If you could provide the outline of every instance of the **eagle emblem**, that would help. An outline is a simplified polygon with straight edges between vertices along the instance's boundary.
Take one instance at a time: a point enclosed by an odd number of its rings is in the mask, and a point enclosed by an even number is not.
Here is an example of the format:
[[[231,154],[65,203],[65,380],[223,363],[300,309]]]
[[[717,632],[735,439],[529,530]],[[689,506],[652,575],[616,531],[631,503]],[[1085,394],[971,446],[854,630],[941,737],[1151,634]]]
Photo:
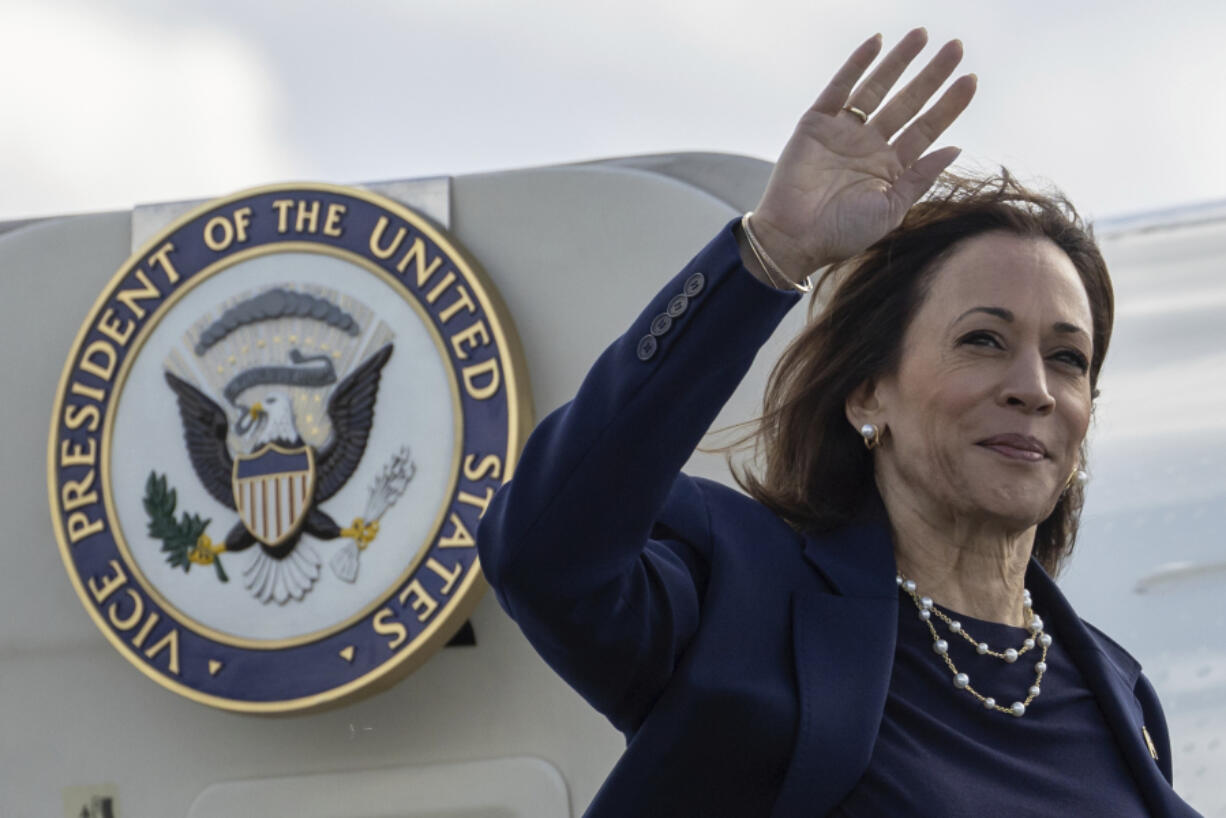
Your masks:
[[[164,379],[175,394],[185,442],[193,470],[207,492],[238,517],[219,543],[201,529],[194,541],[180,542],[167,559],[188,569],[193,564],[213,564],[224,553],[252,552],[242,577],[257,600],[282,604],[304,598],[320,577],[322,560],[310,540],[326,542],[346,537],[353,541],[334,556],[331,565],[338,578],[352,583],[357,574],[357,555],[378,536],[378,518],[405,489],[413,467],[406,448],[395,457],[372,487],[367,511],[343,527],[323,507],[350,479],[363,459],[374,418],[381,374],[395,347],[390,341],[379,346],[337,383],[332,354],[339,342],[312,355],[293,345],[284,364],[275,363],[276,347],[291,337],[305,342],[283,322],[318,321],[341,338],[360,336],[359,321],[318,294],[275,288],[230,306],[220,318],[203,326],[193,350],[202,357],[242,332],[241,346],[253,360],[230,376],[222,390],[228,410],[197,386],[167,368]],[[325,411],[318,420],[310,415],[316,443],[309,442],[300,430],[294,405],[322,403],[321,390],[329,390]],[[330,430],[321,441],[320,422]],[[268,350],[275,351],[251,356],[251,349]]]

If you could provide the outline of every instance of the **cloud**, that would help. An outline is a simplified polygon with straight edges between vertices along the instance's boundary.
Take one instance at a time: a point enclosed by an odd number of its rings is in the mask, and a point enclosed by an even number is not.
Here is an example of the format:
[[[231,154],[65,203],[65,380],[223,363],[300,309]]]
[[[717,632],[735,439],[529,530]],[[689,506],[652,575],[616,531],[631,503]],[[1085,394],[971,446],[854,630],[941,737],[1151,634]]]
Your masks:
[[[1226,164],[1216,160],[1226,108],[1204,104],[1226,71],[1226,14],[1210,3],[1176,3],[1159,14],[1137,0],[1097,0],[1077,5],[1041,0],[1023,6],[952,0],[916,16],[913,5],[894,0],[853,9],[795,0],[628,0],[576,3],[557,0],[494,0],[318,2],[215,0],[112,0],[104,4],[29,4],[10,12],[0,36],[0,67],[17,79],[0,90],[10,122],[0,140],[0,218],[222,193],[273,179],[312,178],[340,182],[468,173],[646,152],[707,150],[776,157],[798,116],[857,42],[879,29],[891,43],[915,23],[927,23],[933,43],[959,35],[966,45],[965,69],[980,74],[980,91],[970,110],[939,142],[963,146],[965,162],[992,168],[1003,161],[1028,178],[1040,175],[1061,185],[1089,216],[1108,216],[1224,195]]]
[[[282,176],[290,166],[279,126],[278,92],[260,54],[239,38],[216,26],[159,24],[112,8],[80,4],[24,4],[6,9],[5,24],[0,30],[0,105],[9,120],[0,137],[0,218],[129,207],[138,203],[225,192]]]

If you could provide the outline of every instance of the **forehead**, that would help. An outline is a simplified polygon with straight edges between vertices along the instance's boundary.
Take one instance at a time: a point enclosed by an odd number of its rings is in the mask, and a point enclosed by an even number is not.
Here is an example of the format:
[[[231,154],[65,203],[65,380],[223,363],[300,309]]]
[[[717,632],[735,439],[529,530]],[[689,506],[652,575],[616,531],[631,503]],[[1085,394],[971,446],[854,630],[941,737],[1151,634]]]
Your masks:
[[[1091,333],[1092,321],[1089,299],[1074,264],[1064,251],[1046,237],[1026,237],[1000,232],[976,236],[957,245],[952,254],[937,266],[929,283],[928,294],[916,317],[917,322],[941,321],[946,324],[973,307],[997,307],[1009,310],[1021,321],[1027,320],[1049,324],[1057,322],[1071,323]]]

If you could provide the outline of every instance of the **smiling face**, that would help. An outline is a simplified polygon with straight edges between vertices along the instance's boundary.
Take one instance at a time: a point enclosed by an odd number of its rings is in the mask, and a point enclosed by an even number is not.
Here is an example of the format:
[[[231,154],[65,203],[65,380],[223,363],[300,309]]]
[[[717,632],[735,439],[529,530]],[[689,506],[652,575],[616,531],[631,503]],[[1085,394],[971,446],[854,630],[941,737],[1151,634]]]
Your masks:
[[[927,295],[905,333],[897,371],[862,389],[848,404],[848,418],[856,426],[869,421],[887,429],[884,445],[874,453],[879,485],[884,496],[906,502],[930,519],[970,518],[1020,532],[1049,516],[1077,462],[1091,414],[1091,387],[1088,366],[1092,352],[1092,322],[1089,300],[1071,259],[1051,241],[994,231],[966,240],[934,271]]]

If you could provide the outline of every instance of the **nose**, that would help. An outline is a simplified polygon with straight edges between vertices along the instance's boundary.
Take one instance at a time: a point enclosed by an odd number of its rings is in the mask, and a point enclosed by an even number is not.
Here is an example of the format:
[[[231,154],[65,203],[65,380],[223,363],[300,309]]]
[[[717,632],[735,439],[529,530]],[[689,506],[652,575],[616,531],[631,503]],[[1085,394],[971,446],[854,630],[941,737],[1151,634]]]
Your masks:
[[[1044,357],[1035,349],[1012,359],[1001,385],[1000,400],[1004,405],[1019,409],[1029,413],[1048,414],[1054,409],[1055,400],[1048,387]]]

